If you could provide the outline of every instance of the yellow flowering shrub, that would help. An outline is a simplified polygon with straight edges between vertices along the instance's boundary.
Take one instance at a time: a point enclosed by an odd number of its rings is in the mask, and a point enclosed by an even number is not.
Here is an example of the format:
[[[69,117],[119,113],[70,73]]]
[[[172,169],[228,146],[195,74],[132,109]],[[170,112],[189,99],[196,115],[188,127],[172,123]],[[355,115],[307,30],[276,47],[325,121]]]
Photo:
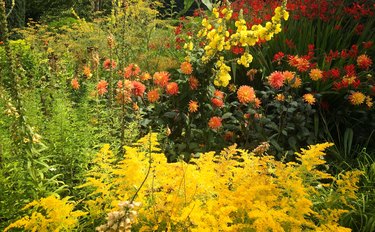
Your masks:
[[[246,24],[246,22],[241,15],[235,23],[234,32],[231,34],[230,22],[233,12],[230,7],[228,1],[226,7],[221,9],[215,8],[212,9],[213,18],[211,19],[204,18],[201,23],[202,29],[198,32],[197,36],[202,39],[205,45],[203,49],[204,52],[201,58],[202,63],[205,64],[212,60],[217,59],[216,65],[216,73],[214,83],[217,86],[221,86],[226,87],[231,79],[230,73],[231,68],[225,64],[234,61],[232,60],[224,61],[224,52],[230,50],[235,46],[243,47],[247,51],[240,57],[234,59],[238,64],[248,68],[253,59],[253,58],[248,49],[260,41],[269,41],[277,34],[281,32],[281,23],[282,19],[286,20],[289,18],[289,14],[286,10],[286,1],[283,1],[282,6],[276,8],[273,17],[264,26],[260,24],[254,25],[249,29]],[[189,56],[194,47],[191,41],[184,46]],[[189,61],[192,58],[188,57]]]
[[[218,154],[214,152],[203,153],[200,158],[185,162],[169,163],[158,147],[157,136],[154,132],[143,138],[131,147],[125,147],[126,153],[123,160],[113,167],[103,168],[113,158],[107,144],[97,156],[108,155],[107,159],[95,159],[96,166],[90,173],[85,185],[93,188],[92,199],[86,201],[90,214],[105,217],[121,209],[121,202],[141,202],[136,219],[131,228],[136,231],[290,231],[351,231],[338,224],[339,217],[350,207],[350,200],[356,198],[355,193],[360,172],[348,172],[341,174],[337,178],[321,170],[320,166],[325,164],[324,150],[334,144],[328,143],[313,145],[296,154],[296,162],[286,163],[275,160],[273,156],[246,151],[233,145],[225,149]],[[325,184],[320,181],[324,179]]]
[[[52,195],[45,198],[41,198],[40,200],[36,200],[26,205],[23,210],[33,209],[31,216],[26,216],[9,225],[4,231],[4,232],[8,231],[13,228],[22,228],[27,231],[47,232],[70,231],[77,226],[78,222],[78,218],[87,214],[81,210],[74,211],[75,204],[73,202],[69,202],[69,196],[62,199],[54,195]]]

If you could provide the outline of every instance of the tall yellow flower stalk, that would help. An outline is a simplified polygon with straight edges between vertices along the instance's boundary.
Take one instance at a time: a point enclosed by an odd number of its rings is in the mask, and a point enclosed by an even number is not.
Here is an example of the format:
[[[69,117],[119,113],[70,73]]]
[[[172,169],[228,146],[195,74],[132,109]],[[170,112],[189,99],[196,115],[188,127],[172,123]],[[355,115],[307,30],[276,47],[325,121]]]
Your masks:
[[[231,34],[227,25],[231,19],[232,15],[232,11],[228,2],[226,8],[221,9],[213,8],[212,12],[215,18],[211,20],[204,18],[201,23],[202,28],[198,33],[198,37],[203,39],[205,44],[203,56],[201,58],[202,63],[206,64],[212,60],[217,60],[215,64],[216,75],[213,83],[217,86],[221,86],[226,87],[231,79],[230,73],[231,69],[226,63],[230,61],[223,60],[225,51],[231,50],[233,46],[239,46],[245,48],[244,54],[240,57],[234,60],[239,64],[248,68],[254,57],[249,53],[248,48],[255,45],[260,41],[269,41],[277,34],[281,32],[281,23],[282,19],[286,20],[289,18],[289,14],[286,10],[286,1],[283,1],[282,6],[276,8],[272,19],[263,26],[262,24],[254,25],[249,29],[246,24],[246,22],[241,15],[235,23],[235,31]]]

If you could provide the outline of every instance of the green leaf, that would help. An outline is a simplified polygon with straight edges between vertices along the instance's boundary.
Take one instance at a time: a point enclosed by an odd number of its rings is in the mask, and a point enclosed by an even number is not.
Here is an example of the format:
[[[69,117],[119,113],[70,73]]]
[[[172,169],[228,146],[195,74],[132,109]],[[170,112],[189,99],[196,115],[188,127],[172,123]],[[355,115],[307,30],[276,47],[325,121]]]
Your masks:
[[[274,146],[277,151],[282,151],[283,150],[280,145],[279,145],[275,139],[271,139],[273,140],[270,140],[270,143]]]
[[[212,2],[209,0],[202,0],[202,2],[208,9],[209,10],[211,11],[212,9]]]
[[[232,113],[230,112],[225,113],[222,117],[222,119],[226,119],[231,117],[232,115]]]
[[[184,9],[179,13],[179,17],[180,16],[186,13],[191,7],[194,2],[194,0],[184,0]]]
[[[164,115],[164,117],[170,118],[174,118],[178,115],[177,114],[176,112],[166,112]]]
[[[295,150],[297,150],[296,146],[297,142],[295,137],[293,136],[292,136],[288,138],[288,142],[291,148]]]
[[[349,154],[351,150],[352,143],[353,137],[353,129],[351,128],[347,128],[344,133],[344,154],[346,158]]]

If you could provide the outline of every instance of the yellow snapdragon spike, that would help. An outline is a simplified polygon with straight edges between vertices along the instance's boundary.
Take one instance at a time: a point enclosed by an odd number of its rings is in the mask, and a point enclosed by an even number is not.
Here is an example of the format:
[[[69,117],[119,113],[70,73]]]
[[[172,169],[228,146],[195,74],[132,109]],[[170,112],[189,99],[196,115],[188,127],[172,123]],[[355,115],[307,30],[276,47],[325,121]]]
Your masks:
[[[241,17],[234,23],[236,31],[231,35],[227,29],[227,22],[231,19],[233,11],[231,10],[229,6],[220,10],[217,8],[213,8],[212,12],[215,18],[210,23],[205,17],[202,21],[201,24],[203,28],[198,32],[198,37],[203,39],[205,44],[203,56],[201,58],[202,63],[207,63],[213,59],[218,59],[218,57],[223,55],[222,52],[231,50],[233,46],[240,46],[245,48],[255,46],[259,40],[264,40],[269,41],[277,34],[281,32],[281,21],[289,19],[289,14],[286,10],[286,1],[284,1],[282,6],[275,8],[274,15],[271,20],[264,25],[253,25],[250,30],[247,27],[247,22]],[[222,65],[218,65],[216,64],[214,84],[217,86],[227,86],[231,78],[229,71],[225,69],[221,69]],[[236,62],[245,67],[249,67],[253,57],[249,54],[245,54],[237,59],[236,57]],[[191,51],[193,46],[186,46],[186,49]],[[220,18],[220,14],[222,14],[223,18]]]

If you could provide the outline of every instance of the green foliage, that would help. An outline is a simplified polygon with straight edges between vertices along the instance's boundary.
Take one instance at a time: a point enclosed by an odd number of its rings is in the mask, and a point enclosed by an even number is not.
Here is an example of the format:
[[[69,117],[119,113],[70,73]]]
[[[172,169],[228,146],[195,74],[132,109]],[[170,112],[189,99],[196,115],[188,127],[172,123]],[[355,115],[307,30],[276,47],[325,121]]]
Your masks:
[[[364,173],[359,184],[360,188],[357,194],[359,197],[354,203],[354,208],[346,215],[342,219],[342,224],[352,228],[353,231],[368,232],[375,230],[375,210],[373,206],[375,203],[375,165],[374,154],[368,153],[364,148],[360,153],[357,158],[357,162],[352,164],[346,164],[352,168],[357,168]]]

